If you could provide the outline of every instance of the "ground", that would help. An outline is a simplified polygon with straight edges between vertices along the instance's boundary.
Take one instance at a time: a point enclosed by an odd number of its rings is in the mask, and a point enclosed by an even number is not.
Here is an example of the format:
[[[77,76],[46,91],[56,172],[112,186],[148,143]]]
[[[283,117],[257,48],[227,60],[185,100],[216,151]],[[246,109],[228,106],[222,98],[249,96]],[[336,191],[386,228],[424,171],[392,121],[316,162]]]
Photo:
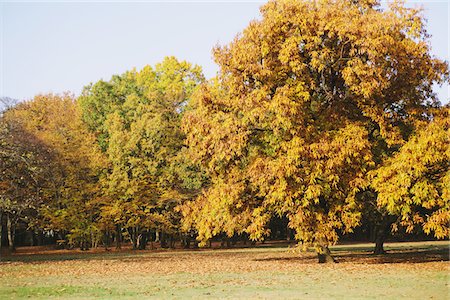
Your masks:
[[[317,264],[315,253],[300,253],[282,244],[267,244],[252,248],[239,249],[163,250],[107,252],[99,250],[88,253],[64,250],[36,252],[30,253],[30,248],[19,249],[17,254],[2,259],[0,263],[0,299],[30,298],[35,299],[137,298],[190,299],[208,298],[279,299],[450,299],[450,280],[449,241],[437,242],[394,243],[385,245],[388,253],[382,256],[375,256],[369,253],[373,245],[367,244],[340,245],[332,248],[332,252],[338,260],[337,264]]]

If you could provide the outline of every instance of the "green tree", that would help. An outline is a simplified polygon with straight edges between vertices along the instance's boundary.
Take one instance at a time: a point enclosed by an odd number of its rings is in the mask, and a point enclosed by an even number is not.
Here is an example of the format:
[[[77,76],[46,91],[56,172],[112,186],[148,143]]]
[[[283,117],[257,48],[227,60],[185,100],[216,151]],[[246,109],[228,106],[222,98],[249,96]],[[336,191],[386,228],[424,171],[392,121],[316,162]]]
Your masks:
[[[131,71],[119,76],[114,76],[110,83],[99,82],[86,89],[84,94],[80,99],[84,119],[91,128],[95,128],[99,143],[104,150],[108,160],[108,169],[103,181],[105,195],[111,200],[109,205],[102,207],[103,222],[110,227],[117,226],[116,233],[120,234],[122,228],[126,230],[134,248],[145,247],[145,239],[150,230],[160,230],[170,235],[177,231],[179,219],[173,208],[189,194],[181,174],[176,166],[181,161],[179,155],[183,147],[184,137],[180,127],[182,113],[190,96],[198,84],[204,80],[199,67],[172,57],[168,57],[154,67],[146,66],[140,71]]]
[[[185,226],[197,229],[202,243],[221,232],[231,236],[235,233],[248,232],[252,239],[262,239],[268,232],[267,223],[273,215],[286,215],[289,219],[289,226],[296,231],[296,237],[305,246],[314,246],[319,254],[319,261],[333,261],[327,247],[336,242],[341,232],[349,232],[360,224],[362,204],[360,194],[369,187],[367,171],[374,168],[382,157],[376,151],[382,146],[381,152],[387,153],[403,143],[415,119],[420,119],[430,106],[436,106],[431,85],[448,80],[447,64],[431,56],[423,18],[419,10],[406,8],[396,1],[385,11],[380,10],[378,1],[286,1],[269,1],[261,8],[262,18],[253,22],[228,45],[214,49],[215,60],[220,67],[219,77],[194,95],[193,110],[186,113],[184,123],[192,158],[206,169],[211,179],[211,184],[198,199],[184,206]]]

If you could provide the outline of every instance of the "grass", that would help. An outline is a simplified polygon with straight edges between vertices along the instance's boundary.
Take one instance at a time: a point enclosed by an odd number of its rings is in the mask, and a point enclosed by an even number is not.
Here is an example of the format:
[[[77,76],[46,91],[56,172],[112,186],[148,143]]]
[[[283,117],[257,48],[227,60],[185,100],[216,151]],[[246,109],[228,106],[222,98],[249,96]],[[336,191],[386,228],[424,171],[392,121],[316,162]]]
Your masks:
[[[11,256],[0,262],[0,299],[30,298],[35,299],[83,299],[92,298],[115,299],[139,298],[190,299],[214,298],[243,299],[395,299],[450,299],[449,241],[443,242],[402,243],[387,245],[388,254],[381,256],[374,256],[369,253],[372,245],[367,244],[334,246],[332,250],[340,263],[329,265],[318,265],[314,253],[298,253],[284,246],[241,249],[186,251],[140,251],[87,253],[69,252],[63,250],[49,254],[21,255]]]

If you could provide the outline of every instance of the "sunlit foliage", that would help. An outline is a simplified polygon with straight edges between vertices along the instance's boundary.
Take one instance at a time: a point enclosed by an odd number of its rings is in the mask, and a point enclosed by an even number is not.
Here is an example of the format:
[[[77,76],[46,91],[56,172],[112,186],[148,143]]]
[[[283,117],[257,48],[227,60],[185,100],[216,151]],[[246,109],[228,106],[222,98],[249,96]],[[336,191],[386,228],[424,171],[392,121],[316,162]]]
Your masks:
[[[305,245],[315,245],[320,253],[337,241],[340,232],[349,232],[360,223],[361,212],[358,193],[368,187],[367,171],[376,167],[391,147],[398,148],[410,133],[415,119],[422,119],[429,107],[437,105],[432,94],[432,84],[444,82],[448,77],[447,64],[431,56],[423,18],[418,10],[405,8],[401,3],[393,2],[388,10],[381,11],[377,1],[271,1],[261,8],[262,18],[253,22],[228,45],[214,48],[214,56],[221,69],[217,79],[202,87],[193,97],[195,109],[186,114],[184,125],[192,157],[208,170],[212,183],[198,199],[185,207],[186,225],[198,229],[200,239],[204,242],[220,232],[230,235],[246,231],[254,239],[262,239],[268,232],[267,223],[274,214],[289,216],[289,226],[296,230],[296,238]]]
[[[183,147],[184,136],[179,125],[187,102],[194,89],[203,79],[201,69],[186,62],[180,61],[170,56],[153,68],[147,65],[140,71],[129,71],[120,76],[114,76],[110,82],[101,81],[87,88],[79,101],[82,108],[84,120],[97,135],[99,143],[104,150],[108,163],[105,176],[102,180],[103,192],[107,202],[102,208],[102,221],[111,228],[117,225],[128,230],[129,236],[137,248],[142,231],[161,230],[167,233],[174,233],[179,219],[173,208],[190,194],[183,182],[184,175],[179,171],[183,169],[183,158],[178,155]]]
[[[436,238],[448,238],[450,234],[450,109],[446,107],[436,111],[430,124],[421,125],[417,131],[398,152],[386,161],[383,166],[378,169],[373,173],[374,177],[371,184],[378,193],[378,205],[385,208],[391,214],[401,216],[401,225],[407,226],[407,231],[411,232],[416,224],[420,225],[427,234],[433,233]]]

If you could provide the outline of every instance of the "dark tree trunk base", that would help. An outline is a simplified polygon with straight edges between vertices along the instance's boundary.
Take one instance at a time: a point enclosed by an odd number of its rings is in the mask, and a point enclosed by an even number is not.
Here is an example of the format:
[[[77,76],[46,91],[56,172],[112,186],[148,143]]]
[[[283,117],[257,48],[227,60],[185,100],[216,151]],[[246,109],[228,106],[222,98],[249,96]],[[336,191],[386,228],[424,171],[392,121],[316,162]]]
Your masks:
[[[329,249],[328,246],[322,246],[318,253],[318,262],[321,263],[336,263],[337,261],[333,258]]]
[[[380,240],[376,241],[376,245],[373,253],[376,255],[378,255],[385,254],[386,253],[384,249],[384,241],[378,241]]]

